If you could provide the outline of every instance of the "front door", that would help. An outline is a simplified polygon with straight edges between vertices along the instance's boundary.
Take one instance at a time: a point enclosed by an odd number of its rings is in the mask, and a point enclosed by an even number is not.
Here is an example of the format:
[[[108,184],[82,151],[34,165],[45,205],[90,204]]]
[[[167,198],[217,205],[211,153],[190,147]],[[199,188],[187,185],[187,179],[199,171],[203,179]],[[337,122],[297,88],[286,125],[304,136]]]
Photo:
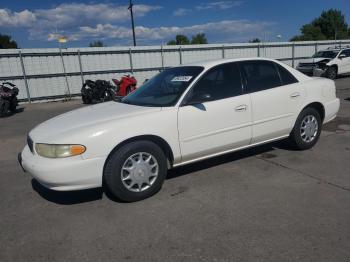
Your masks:
[[[249,145],[251,138],[251,126],[252,118],[250,95],[243,94],[240,74],[236,63],[229,63],[214,67],[207,72],[195,85],[190,91],[184,100],[185,104],[179,107],[178,116],[178,127],[180,144],[182,157],[182,161],[188,161],[206,156],[220,153],[244,146]]]

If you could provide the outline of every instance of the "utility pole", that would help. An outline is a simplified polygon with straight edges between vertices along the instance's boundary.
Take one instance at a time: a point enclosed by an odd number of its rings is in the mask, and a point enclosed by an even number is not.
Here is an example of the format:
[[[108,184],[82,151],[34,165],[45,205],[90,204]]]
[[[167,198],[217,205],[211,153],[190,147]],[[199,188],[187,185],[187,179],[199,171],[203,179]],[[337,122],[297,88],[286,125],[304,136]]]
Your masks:
[[[129,0],[129,5],[128,10],[130,10],[131,16],[132,29],[133,35],[133,43],[135,47],[136,45],[135,29],[134,23],[133,10],[133,5],[132,0]]]

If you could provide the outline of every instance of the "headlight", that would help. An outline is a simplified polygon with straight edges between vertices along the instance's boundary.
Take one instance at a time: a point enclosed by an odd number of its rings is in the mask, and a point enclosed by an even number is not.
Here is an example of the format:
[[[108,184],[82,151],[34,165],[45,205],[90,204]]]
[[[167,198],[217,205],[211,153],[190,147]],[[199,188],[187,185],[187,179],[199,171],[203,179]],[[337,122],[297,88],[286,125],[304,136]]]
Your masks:
[[[61,158],[74,156],[78,155],[83,154],[86,150],[85,146],[81,145],[61,145],[49,144],[45,144],[37,143],[39,144],[35,144],[35,149],[38,154],[38,155],[49,158]]]

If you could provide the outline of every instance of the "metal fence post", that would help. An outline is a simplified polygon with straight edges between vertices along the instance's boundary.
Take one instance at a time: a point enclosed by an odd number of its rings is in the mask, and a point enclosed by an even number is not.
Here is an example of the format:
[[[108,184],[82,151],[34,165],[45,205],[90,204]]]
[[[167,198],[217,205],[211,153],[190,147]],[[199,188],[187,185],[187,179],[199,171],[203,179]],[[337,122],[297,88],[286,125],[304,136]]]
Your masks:
[[[295,65],[295,44],[293,41],[292,46],[292,66],[294,69]]]
[[[264,43],[262,42],[260,45],[260,56],[261,56],[265,57],[266,55],[266,47]]]
[[[318,42],[316,40],[315,45],[315,53],[317,53],[318,49]]]
[[[130,47],[129,49],[129,57],[130,65],[131,73],[133,74],[134,73],[133,64],[132,55],[132,51]]]
[[[80,73],[81,77],[82,85],[84,84],[84,78],[82,66],[81,57],[80,51],[78,48],[77,53],[79,64]]]
[[[225,56],[225,47],[226,46],[222,45],[222,57],[224,60]]]
[[[179,55],[180,63],[182,66],[182,49],[180,45],[179,50]]]
[[[161,64],[163,71],[164,69],[164,56],[163,49],[163,45],[161,45]]]
[[[28,102],[31,103],[31,100],[29,88],[27,77],[24,64],[22,54],[20,50],[19,51],[19,56],[22,70],[23,78],[25,85],[27,96]]]
[[[63,69],[66,83],[69,97],[71,100],[71,94],[69,85],[68,78],[65,65],[63,57],[62,48],[60,48],[59,47],[60,53],[62,64]]]
[[[257,56],[260,57],[260,47],[261,49],[260,44],[258,44],[257,49]]]

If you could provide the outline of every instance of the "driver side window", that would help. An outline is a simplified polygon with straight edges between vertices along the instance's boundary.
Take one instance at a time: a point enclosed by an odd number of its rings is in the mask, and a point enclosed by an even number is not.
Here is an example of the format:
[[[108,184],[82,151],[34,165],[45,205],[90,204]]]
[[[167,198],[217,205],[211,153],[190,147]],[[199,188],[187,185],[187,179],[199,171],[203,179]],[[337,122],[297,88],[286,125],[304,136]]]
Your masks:
[[[220,65],[210,70],[199,80],[191,91],[191,100],[201,97],[205,96],[207,98],[206,101],[211,101],[223,99],[240,95],[242,94],[242,87],[240,73],[236,63],[226,64]]]
[[[343,52],[339,55],[345,55],[345,57],[350,57],[350,49],[349,49],[342,51]]]

